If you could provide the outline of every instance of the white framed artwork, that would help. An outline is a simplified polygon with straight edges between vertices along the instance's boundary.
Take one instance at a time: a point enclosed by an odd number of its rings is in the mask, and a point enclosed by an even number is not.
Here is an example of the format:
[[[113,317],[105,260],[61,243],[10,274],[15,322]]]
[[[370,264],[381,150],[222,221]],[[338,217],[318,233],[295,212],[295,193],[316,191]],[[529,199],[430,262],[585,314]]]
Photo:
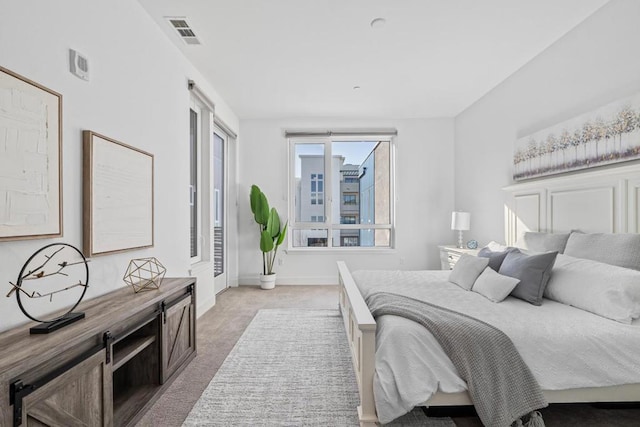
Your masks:
[[[63,232],[62,211],[62,95],[0,66],[0,241],[61,237]]]
[[[154,246],[154,196],[153,191],[154,155],[91,131],[85,130],[83,134],[83,253],[88,257],[123,251],[150,247]]]
[[[562,173],[622,162],[640,159],[640,92],[626,98],[615,101],[596,109],[519,139],[515,142],[513,158],[513,179],[517,181]]]

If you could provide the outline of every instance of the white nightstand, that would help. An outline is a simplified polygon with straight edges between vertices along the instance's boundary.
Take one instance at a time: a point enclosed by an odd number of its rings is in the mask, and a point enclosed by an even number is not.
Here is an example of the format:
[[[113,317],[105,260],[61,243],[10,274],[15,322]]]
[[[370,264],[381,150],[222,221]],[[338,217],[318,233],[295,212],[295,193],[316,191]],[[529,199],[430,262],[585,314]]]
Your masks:
[[[441,270],[451,270],[462,254],[467,254],[475,256],[479,253],[479,249],[475,249],[459,248],[454,245],[442,245],[437,247],[440,249]]]

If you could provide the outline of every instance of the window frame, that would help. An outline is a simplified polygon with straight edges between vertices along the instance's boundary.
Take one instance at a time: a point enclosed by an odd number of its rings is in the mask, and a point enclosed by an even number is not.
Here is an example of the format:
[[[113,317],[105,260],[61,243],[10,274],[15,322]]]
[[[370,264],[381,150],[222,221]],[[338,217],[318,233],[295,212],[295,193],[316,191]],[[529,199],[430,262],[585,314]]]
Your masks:
[[[331,251],[344,252],[395,252],[396,223],[395,225],[397,199],[395,186],[396,176],[396,144],[394,135],[369,135],[364,133],[360,135],[328,137],[324,136],[296,137],[287,137],[288,151],[288,207],[289,229],[287,235],[287,250],[297,252],[327,252]],[[390,164],[389,169],[389,178],[390,220],[389,224],[340,224],[340,214],[335,220],[331,215],[333,203],[340,204],[341,200],[333,200],[332,191],[325,191],[333,188],[333,174],[331,169],[332,149],[332,142],[347,142],[374,141],[378,142],[387,141],[389,145]],[[310,222],[296,221],[296,209],[295,205],[296,193],[296,182],[295,173],[296,157],[295,148],[297,144],[324,144],[324,207],[324,222]],[[389,246],[334,246],[333,233],[337,230],[360,230],[363,229],[371,230],[388,229],[390,234],[389,239]],[[327,230],[327,246],[320,247],[312,246],[293,246],[294,231],[299,230],[311,230],[314,229]]]
[[[203,226],[202,222],[203,214],[202,210],[203,206],[202,201],[203,182],[202,177],[203,170],[202,163],[203,157],[202,153],[203,139],[203,128],[202,123],[203,117],[207,112],[206,108],[203,104],[193,97],[191,97],[189,111],[190,132],[191,130],[191,111],[195,112],[196,116],[196,152],[195,165],[190,158],[189,174],[192,175],[192,167],[196,167],[196,184],[194,190],[190,178],[189,189],[190,193],[189,195],[190,215],[191,217],[191,207],[194,201],[195,203],[196,227],[195,234],[196,256],[190,256],[190,262],[192,265],[203,261]],[[193,237],[190,230],[190,246]],[[190,145],[189,149],[191,153],[191,145],[192,141],[190,140]]]

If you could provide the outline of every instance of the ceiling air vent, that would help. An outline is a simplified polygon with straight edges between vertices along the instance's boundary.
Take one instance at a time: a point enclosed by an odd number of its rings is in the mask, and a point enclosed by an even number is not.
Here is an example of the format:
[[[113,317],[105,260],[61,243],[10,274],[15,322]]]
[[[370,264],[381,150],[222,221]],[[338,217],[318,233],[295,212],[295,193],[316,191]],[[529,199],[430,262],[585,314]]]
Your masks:
[[[202,44],[197,38],[193,30],[187,22],[185,17],[165,17],[172,26],[177,32],[180,37],[186,44],[191,45],[197,45]]]

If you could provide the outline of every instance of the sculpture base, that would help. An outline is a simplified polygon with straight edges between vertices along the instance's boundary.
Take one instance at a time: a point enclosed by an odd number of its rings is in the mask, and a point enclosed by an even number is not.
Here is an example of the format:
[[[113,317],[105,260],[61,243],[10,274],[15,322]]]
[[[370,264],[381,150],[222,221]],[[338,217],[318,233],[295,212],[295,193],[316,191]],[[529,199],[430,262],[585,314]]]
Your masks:
[[[57,320],[50,322],[44,322],[39,325],[30,328],[30,334],[47,334],[54,331],[64,327],[86,317],[84,312],[76,312],[74,313],[69,313]]]

